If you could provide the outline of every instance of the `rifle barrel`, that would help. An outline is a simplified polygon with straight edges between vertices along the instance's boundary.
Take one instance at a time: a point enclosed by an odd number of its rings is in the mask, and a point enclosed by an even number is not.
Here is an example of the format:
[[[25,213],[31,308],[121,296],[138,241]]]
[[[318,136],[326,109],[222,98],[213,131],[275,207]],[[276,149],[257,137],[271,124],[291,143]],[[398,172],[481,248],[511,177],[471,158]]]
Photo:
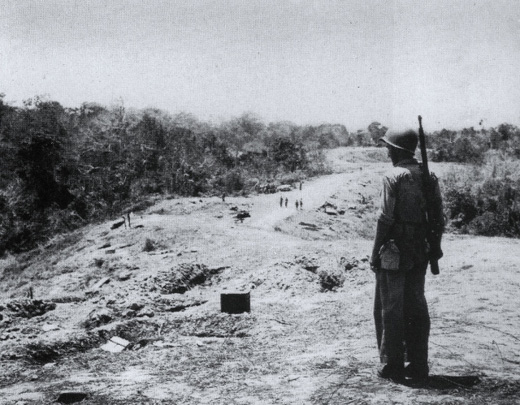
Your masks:
[[[422,125],[422,118],[419,114],[418,118],[419,122],[419,138],[421,153],[423,169],[423,179],[424,183],[425,195],[427,202],[427,217],[429,225],[428,236],[428,240],[430,243],[430,247],[434,247],[433,246],[434,239],[431,231],[432,227],[433,212],[432,207],[431,182],[430,173],[428,165],[425,136],[424,131]],[[440,273],[438,262],[438,258],[430,257],[430,266],[432,274],[436,275]]]

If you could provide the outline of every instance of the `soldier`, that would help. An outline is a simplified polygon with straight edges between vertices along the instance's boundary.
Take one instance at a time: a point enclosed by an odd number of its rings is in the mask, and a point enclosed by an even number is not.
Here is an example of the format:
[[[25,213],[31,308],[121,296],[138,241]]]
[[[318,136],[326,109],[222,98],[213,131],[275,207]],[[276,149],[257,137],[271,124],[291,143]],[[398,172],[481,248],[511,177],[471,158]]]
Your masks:
[[[287,209],[288,203],[288,199],[286,196],[285,201],[285,206]]]
[[[300,209],[303,210],[303,202],[301,198],[300,201]]]
[[[299,209],[299,203],[297,199],[295,202],[296,211],[297,210]]]
[[[386,365],[377,373],[380,377],[399,381],[407,377],[419,380],[428,378],[428,343],[430,328],[430,320],[424,292],[426,270],[428,265],[428,256],[426,212],[426,202],[424,194],[421,167],[414,156],[418,141],[417,133],[413,129],[404,131],[389,131],[380,140],[385,143],[393,166],[383,177],[383,187],[381,195],[381,207],[377,224],[377,230],[370,262],[376,277],[376,286],[374,306],[374,313],[377,341],[381,362]],[[443,231],[442,201],[436,177],[431,174],[434,185],[434,196],[433,203]],[[405,368],[405,351],[409,365]]]
[[[280,198],[280,207],[283,207],[283,202],[284,200],[282,195]]]

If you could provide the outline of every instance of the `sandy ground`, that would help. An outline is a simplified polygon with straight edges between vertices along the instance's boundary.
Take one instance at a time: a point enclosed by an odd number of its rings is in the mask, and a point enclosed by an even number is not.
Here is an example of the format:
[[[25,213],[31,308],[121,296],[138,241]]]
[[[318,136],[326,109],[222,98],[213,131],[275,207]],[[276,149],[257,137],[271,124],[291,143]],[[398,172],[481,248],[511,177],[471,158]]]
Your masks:
[[[79,232],[56,239],[32,253],[0,260],[1,277],[0,310],[0,404],[52,404],[62,392],[86,393],[85,404],[520,404],[520,348],[518,307],[520,240],[446,235],[440,276],[428,274],[426,287],[432,322],[430,345],[431,380],[421,384],[398,384],[379,379],[375,373],[379,366],[372,321],[373,277],[367,262],[376,214],[380,175],[389,164],[379,162],[380,150],[339,149],[329,152],[335,174],[303,182],[303,187],[283,194],[290,201],[287,208],[279,206],[280,193],[247,197],[168,199],[132,216],[132,228],[110,229],[112,222],[89,226]],[[235,315],[220,313],[220,294],[231,292],[250,292],[252,312]],[[201,270],[205,271],[184,294],[177,291],[179,275]],[[29,318],[19,317],[28,306],[27,295],[30,289],[45,313]],[[131,345],[117,354],[100,348],[114,335],[127,340]],[[322,288],[320,273],[340,275],[344,284],[331,291]],[[234,217],[239,210],[246,210],[252,215],[241,222]],[[320,208],[327,202],[334,206],[337,216]],[[305,209],[296,211],[294,200],[302,198]],[[442,174],[445,166],[433,167]]]

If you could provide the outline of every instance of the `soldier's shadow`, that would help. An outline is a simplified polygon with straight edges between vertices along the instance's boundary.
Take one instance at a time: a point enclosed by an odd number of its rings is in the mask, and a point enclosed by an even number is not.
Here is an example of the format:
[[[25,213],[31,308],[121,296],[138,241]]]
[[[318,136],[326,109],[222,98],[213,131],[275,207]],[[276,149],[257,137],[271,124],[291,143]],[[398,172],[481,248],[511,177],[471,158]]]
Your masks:
[[[412,388],[433,389],[443,390],[447,389],[466,388],[470,388],[480,383],[481,381],[480,377],[475,375],[463,376],[434,375],[433,375],[430,375],[427,379],[419,381],[412,380],[408,380],[402,383],[405,385]]]

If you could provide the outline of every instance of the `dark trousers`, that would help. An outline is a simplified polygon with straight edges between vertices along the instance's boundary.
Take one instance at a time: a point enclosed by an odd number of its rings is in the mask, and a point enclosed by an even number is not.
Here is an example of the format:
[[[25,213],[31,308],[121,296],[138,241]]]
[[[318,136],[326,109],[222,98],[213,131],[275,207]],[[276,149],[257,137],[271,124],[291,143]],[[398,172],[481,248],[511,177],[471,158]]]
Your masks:
[[[381,362],[396,365],[404,364],[405,359],[410,362],[419,366],[428,364],[428,342],[430,327],[430,321],[427,304],[424,293],[425,279],[425,269],[422,265],[421,268],[405,272],[399,271],[377,270],[376,275],[376,286],[374,308],[374,313],[377,341]]]

